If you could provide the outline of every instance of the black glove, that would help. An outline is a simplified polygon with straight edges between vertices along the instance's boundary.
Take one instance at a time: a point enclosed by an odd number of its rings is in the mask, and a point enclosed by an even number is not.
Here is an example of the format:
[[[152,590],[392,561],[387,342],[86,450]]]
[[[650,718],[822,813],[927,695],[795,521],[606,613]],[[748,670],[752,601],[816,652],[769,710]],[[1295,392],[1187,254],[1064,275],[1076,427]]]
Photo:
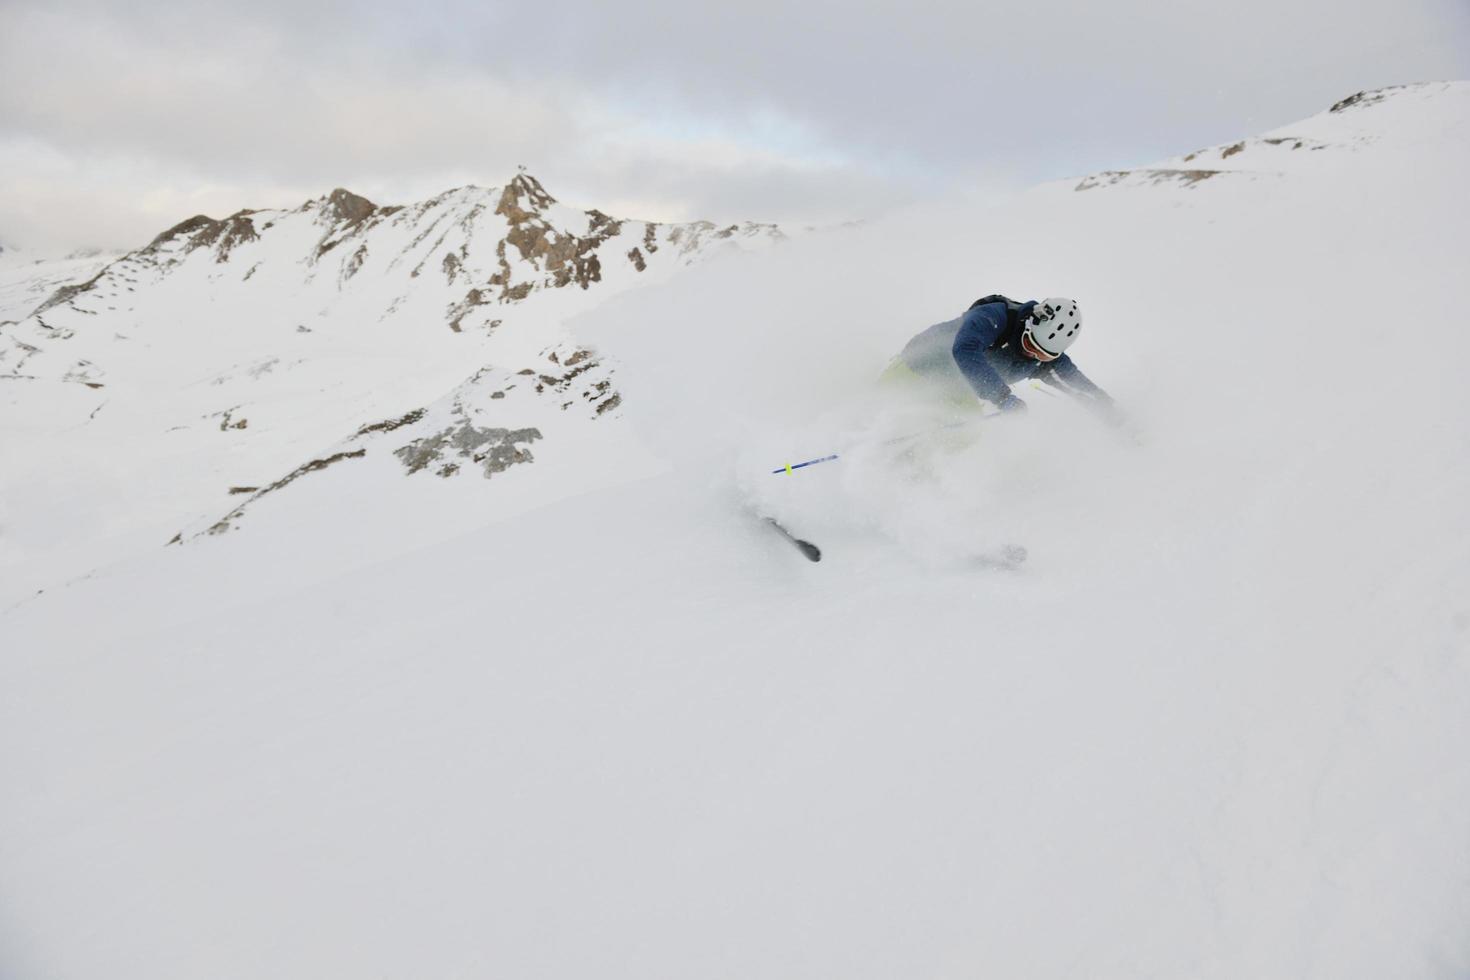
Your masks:
[[[997,409],[1001,412],[1024,412],[1028,409],[1026,403],[1012,392],[1009,392],[1002,400],[997,403]]]

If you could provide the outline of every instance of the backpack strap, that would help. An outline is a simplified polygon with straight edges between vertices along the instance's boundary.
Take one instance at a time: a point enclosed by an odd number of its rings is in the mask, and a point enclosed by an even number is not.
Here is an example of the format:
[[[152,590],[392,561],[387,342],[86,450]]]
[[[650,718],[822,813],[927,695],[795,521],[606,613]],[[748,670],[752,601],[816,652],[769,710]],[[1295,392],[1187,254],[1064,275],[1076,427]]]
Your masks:
[[[1006,304],[1008,311],[1012,311],[1022,304],[1003,295],[999,294],[993,294],[982,297],[974,302],[966,309],[972,309],[978,306],[986,305],[999,302]]]
[[[988,350],[996,350],[1016,341],[1018,334],[1017,326],[1018,322],[1017,316],[1022,307],[1027,305],[1000,294],[991,294],[976,300],[968,309],[995,303],[1004,303],[1007,311],[1007,326],[990,346]]]

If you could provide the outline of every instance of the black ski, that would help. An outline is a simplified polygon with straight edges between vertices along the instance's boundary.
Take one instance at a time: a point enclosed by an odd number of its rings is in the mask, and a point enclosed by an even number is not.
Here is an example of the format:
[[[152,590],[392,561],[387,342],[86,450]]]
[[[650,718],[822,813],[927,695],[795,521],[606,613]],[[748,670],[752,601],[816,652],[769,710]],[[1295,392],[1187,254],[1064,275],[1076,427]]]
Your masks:
[[[773,518],[766,517],[765,520],[783,537],[792,544],[810,561],[818,563],[821,559],[821,550],[811,542],[798,538]]]

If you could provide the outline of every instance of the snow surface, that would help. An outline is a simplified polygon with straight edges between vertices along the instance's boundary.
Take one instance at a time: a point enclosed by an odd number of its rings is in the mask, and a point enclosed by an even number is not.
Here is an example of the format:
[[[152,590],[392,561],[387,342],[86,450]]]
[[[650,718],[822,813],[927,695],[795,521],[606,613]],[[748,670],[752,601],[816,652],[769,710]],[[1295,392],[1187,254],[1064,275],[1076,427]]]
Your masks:
[[[23,977],[1182,977],[1449,977],[1470,975],[1470,471],[1463,307],[1470,221],[1470,83],[1413,87],[1291,128],[1330,145],[1293,168],[1245,168],[1188,182],[1135,171],[1115,182],[1045,185],[999,207],[932,209],[687,269],[658,287],[620,294],[558,327],[617,366],[620,417],[578,427],[566,450],[481,481],[409,477],[383,452],[312,474],[269,498],[233,532],[158,548],[7,610],[0,624],[0,975]],[[1130,415],[1121,434],[1041,391],[1021,390],[1033,411],[909,445],[884,441],[933,420],[872,383],[908,335],[995,291],[1078,297],[1089,326],[1073,353]],[[772,512],[825,549],[820,565],[805,561],[752,515]],[[1033,557],[1015,574],[971,567],[969,556],[1014,540]],[[770,468],[836,451],[844,458],[787,476]],[[587,489],[540,504],[555,484]]]
[[[86,269],[87,288],[57,293],[59,271],[16,270],[14,291],[0,277],[0,301],[22,293],[31,298],[18,322],[0,325],[0,609],[103,566],[213,525],[239,503],[243,488],[268,487],[303,465],[332,456],[359,431],[447,401],[430,419],[471,412],[481,397],[515,428],[540,427],[544,439],[533,481],[538,498],[588,490],[605,479],[577,447],[579,429],[564,434],[567,401],[584,404],[595,395],[602,420],[614,419],[619,393],[603,372],[604,391],[537,385],[537,375],[561,378],[568,372],[547,358],[576,356],[560,321],[618,291],[661,280],[704,258],[733,248],[762,246],[781,237],[771,226],[663,225],[610,219],[557,203],[527,174],[500,188],[463,187],[405,208],[378,208],[341,190],[292,210],[241,212],[219,227],[168,232],[150,246]],[[559,285],[552,258],[537,249],[557,237],[582,241],[576,260],[597,273]],[[442,535],[462,526],[456,512],[430,506],[426,523],[398,524],[413,541],[434,535],[437,514]],[[532,371],[510,403],[504,375]],[[401,444],[428,435],[420,424],[397,434]],[[492,505],[501,517],[513,512],[500,494]],[[523,404],[527,389],[544,396],[538,405]],[[575,457],[581,476],[558,464]]]
[[[18,250],[0,248],[0,323],[19,320],[28,315],[61,285],[88,280],[117,256],[110,253],[80,253],[63,257],[34,257]]]

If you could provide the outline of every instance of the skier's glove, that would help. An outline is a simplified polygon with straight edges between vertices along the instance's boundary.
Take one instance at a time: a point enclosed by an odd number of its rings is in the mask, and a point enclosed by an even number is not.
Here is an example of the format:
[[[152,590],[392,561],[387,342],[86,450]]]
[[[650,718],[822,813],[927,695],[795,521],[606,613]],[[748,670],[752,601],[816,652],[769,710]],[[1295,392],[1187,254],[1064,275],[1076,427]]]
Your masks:
[[[1143,445],[1142,432],[1136,424],[1124,413],[1117,406],[1110,398],[1097,401],[1093,407],[1096,415],[1102,422],[1113,429],[1124,439],[1136,445]]]
[[[1004,399],[997,403],[997,407],[1000,412],[1025,412],[1027,409],[1026,403],[1013,393],[1008,393]]]
[[[1092,407],[1094,414],[1105,424],[1116,429],[1124,429],[1127,425],[1127,419],[1111,398],[1102,397],[1094,400]]]

